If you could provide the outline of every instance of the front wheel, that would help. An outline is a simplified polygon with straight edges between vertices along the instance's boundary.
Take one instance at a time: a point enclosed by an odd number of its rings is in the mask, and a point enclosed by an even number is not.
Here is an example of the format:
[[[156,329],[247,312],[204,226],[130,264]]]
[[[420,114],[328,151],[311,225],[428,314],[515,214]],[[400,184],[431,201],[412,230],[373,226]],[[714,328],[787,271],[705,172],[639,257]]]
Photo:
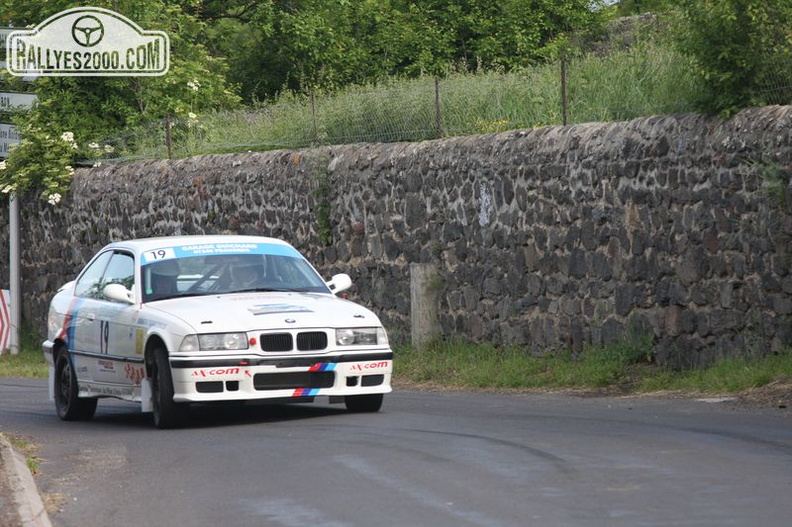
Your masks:
[[[384,394],[368,394],[364,395],[345,396],[345,404],[348,411],[355,413],[366,413],[379,411],[382,405],[384,398]]]
[[[174,390],[169,362],[166,349],[158,349],[154,351],[154,357],[151,365],[153,408],[153,419],[156,427],[162,429],[174,428],[180,426],[185,421],[188,409],[188,403],[177,403],[173,401]]]
[[[90,420],[94,416],[98,402],[96,398],[80,398],[77,379],[67,351],[60,352],[55,365],[54,392],[55,404],[58,416],[65,421]]]

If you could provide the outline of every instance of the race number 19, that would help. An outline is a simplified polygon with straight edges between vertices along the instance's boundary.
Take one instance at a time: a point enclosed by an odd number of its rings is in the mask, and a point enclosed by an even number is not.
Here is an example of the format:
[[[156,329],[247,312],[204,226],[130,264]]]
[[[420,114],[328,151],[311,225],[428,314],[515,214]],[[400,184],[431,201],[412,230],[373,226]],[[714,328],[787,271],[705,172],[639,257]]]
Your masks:
[[[157,261],[176,257],[175,256],[174,248],[165,248],[163,249],[158,249],[144,253],[144,257],[145,263],[149,263]]]

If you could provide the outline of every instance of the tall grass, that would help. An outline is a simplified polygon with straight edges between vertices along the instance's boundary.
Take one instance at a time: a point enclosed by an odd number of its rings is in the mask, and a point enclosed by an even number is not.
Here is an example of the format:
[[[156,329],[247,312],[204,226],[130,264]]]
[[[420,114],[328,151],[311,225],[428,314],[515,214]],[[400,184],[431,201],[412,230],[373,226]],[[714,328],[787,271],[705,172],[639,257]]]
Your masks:
[[[673,45],[648,37],[628,48],[602,57],[590,55],[572,64],[569,79],[570,122],[578,123],[596,121],[611,121],[626,120],[646,115],[679,113],[693,111],[693,100],[701,88],[700,81],[693,73],[693,68],[689,58],[680,53]]]
[[[314,145],[365,142],[417,141],[451,135],[463,135],[531,128],[562,123],[561,64],[556,62],[510,72],[453,73],[435,83],[435,78],[392,79],[373,85],[348,87],[337,93],[315,93],[312,97],[285,92],[275,100],[244,110],[209,113],[181,121],[172,121],[172,155],[177,158],[206,153],[305,147]],[[694,95],[700,88],[689,62],[669,41],[658,36],[646,36],[627,48],[616,49],[605,55],[593,52],[570,58],[567,69],[567,110],[569,123],[633,119],[638,116],[692,111]],[[103,141],[115,145],[121,156],[159,158],[167,156],[164,123],[154,123],[121,137]]]
[[[725,359],[708,368],[681,372],[664,369],[647,361],[651,356],[651,344],[648,339],[635,338],[630,342],[592,347],[578,354],[563,352],[533,354],[522,348],[496,348],[487,344],[476,344],[457,340],[437,342],[421,353],[406,345],[395,345],[394,378],[397,385],[426,385],[439,388],[541,390],[575,389],[592,390],[609,393],[640,393],[664,391],[680,391],[704,394],[721,394],[738,393],[772,384],[792,385],[792,352],[788,351],[771,356],[742,359]],[[24,332],[21,352],[17,355],[0,355],[0,378],[7,377],[45,378],[49,372],[37,338],[32,332]]]
[[[20,351],[17,355],[12,355],[7,351],[5,355],[0,355],[0,378],[5,377],[40,378],[46,377],[48,373],[48,367],[44,358],[41,347],[41,342],[36,333],[29,329],[24,329],[20,333]]]
[[[579,354],[560,352],[535,355],[518,348],[498,348],[485,344],[474,344],[461,341],[443,341],[432,344],[426,351],[418,352],[408,347],[397,347],[395,365],[397,378],[412,383],[462,388],[516,389],[599,388],[630,382],[630,367],[645,360],[651,350],[642,344],[621,344],[604,347],[593,347]]]
[[[622,343],[593,347],[579,354],[561,352],[536,355],[519,348],[500,349],[484,344],[475,344],[459,341],[437,342],[421,353],[408,346],[396,346],[394,365],[396,383],[427,385],[440,388],[526,389],[583,389],[625,393],[638,393],[664,391],[684,391],[709,394],[737,393],[777,382],[792,383],[792,353],[784,353],[770,357],[750,359],[726,359],[708,368],[683,372],[671,371],[649,363],[647,359],[651,356],[651,345],[648,340],[637,340],[631,343]]]
[[[675,373],[666,371],[642,380],[641,389],[645,391],[674,390],[695,391],[705,393],[733,393],[763,387],[773,383],[787,383],[792,384],[792,353],[786,352],[761,358],[735,359],[723,360],[708,368]]]

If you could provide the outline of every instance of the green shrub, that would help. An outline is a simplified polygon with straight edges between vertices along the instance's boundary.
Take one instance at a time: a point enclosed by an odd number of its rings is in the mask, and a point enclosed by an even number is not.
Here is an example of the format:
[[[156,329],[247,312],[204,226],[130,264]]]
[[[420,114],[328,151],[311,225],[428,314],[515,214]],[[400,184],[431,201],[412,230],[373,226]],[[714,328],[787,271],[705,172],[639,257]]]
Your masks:
[[[729,115],[744,107],[764,105],[770,102],[792,102],[792,78],[791,67],[792,42],[789,38],[789,28],[792,23],[792,3],[786,0],[681,0],[680,22],[678,35],[682,50],[693,58],[696,72],[704,82],[704,87],[696,101],[697,108],[707,113]],[[786,101],[771,99],[776,88],[786,92]]]

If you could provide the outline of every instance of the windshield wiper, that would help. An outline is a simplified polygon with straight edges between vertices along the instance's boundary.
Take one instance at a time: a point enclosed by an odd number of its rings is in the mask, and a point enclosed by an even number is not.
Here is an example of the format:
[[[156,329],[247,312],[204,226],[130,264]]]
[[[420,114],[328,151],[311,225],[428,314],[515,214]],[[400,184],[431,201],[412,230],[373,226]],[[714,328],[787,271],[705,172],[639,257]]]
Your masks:
[[[204,292],[183,293],[179,293],[161,296],[147,300],[147,303],[156,301],[173,299],[178,298],[184,298],[200,296],[204,296],[216,294],[212,292],[208,292],[204,291]]]
[[[264,288],[248,288],[246,289],[241,289],[228,291],[228,293],[239,293],[260,292],[289,292],[293,290],[286,289]]]

